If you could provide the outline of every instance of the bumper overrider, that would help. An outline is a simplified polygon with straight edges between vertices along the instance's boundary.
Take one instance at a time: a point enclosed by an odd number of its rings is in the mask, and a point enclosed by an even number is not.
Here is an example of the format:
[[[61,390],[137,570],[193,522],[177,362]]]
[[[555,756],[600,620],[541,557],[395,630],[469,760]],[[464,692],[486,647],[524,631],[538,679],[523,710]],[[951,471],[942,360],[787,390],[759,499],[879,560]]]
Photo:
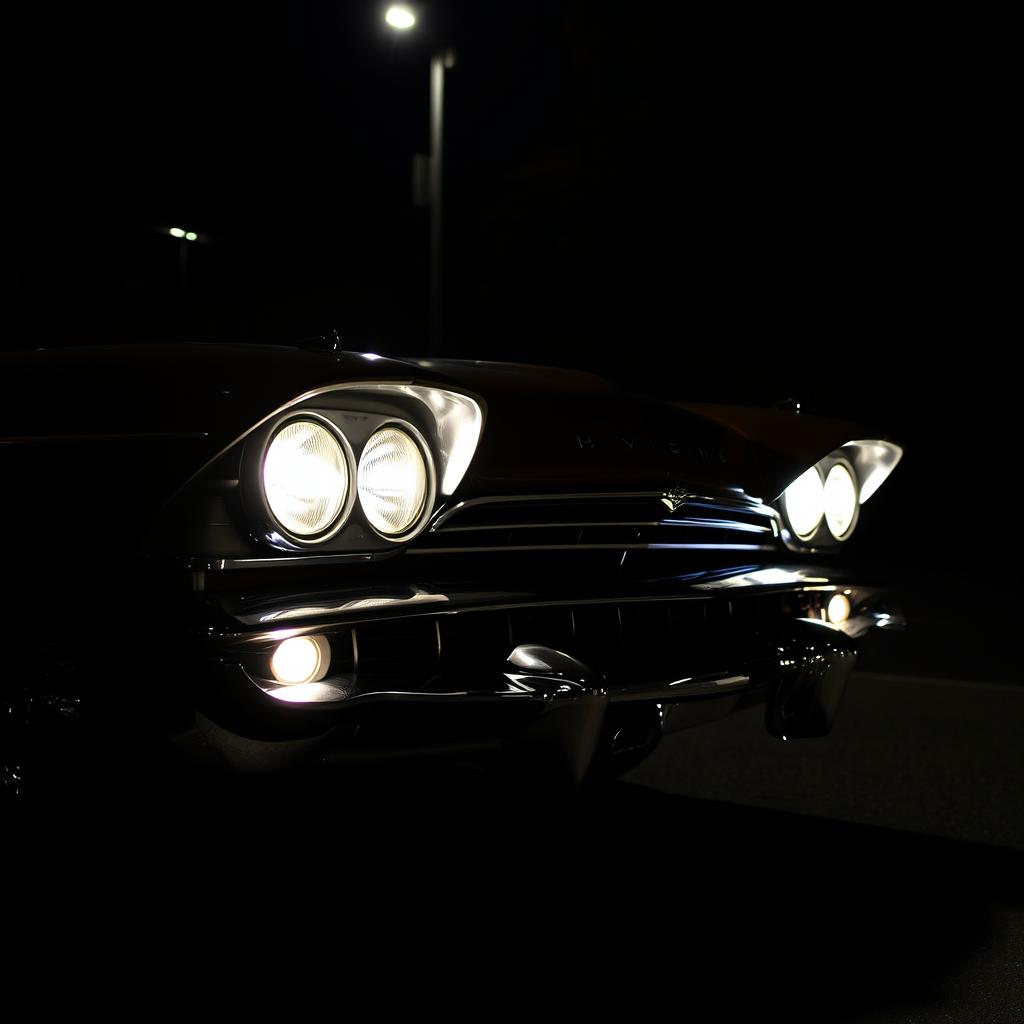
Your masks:
[[[873,628],[899,628],[903,619],[886,604],[884,591],[831,576],[819,566],[805,569],[789,565],[718,569],[601,594],[588,587],[583,598],[564,586],[546,593],[421,586],[217,598],[217,625],[205,628],[205,642],[215,684],[207,689],[202,749],[214,749],[236,769],[268,770],[296,764],[411,755],[506,755],[580,781],[596,759],[644,755],[667,732],[712,720],[753,703],[766,705],[766,728],[780,739],[828,734],[861,638]]]

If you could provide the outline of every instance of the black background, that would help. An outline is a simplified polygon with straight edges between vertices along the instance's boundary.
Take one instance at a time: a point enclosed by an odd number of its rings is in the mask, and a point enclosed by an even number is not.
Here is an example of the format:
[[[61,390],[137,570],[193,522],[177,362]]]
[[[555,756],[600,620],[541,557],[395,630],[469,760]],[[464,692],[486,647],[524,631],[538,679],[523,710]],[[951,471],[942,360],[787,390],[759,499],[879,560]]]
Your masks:
[[[400,36],[384,27],[379,3],[168,4],[131,10],[53,9],[6,25],[8,196],[2,269],[8,346],[96,339],[134,341],[164,336],[288,340],[335,325],[352,346],[398,354],[426,349],[426,213],[411,204],[411,156],[427,148],[427,60],[438,41],[455,46],[459,61],[447,79],[447,248],[445,353],[621,368],[623,352],[645,368],[640,376],[682,395],[758,399],[799,390],[812,406],[877,402],[886,378],[945,391],[993,345],[993,301],[1009,280],[1009,267],[996,251],[1006,217],[1000,192],[1010,140],[995,42],[998,29],[930,19],[693,13],[683,5],[600,2],[436,3],[420,8],[422,30]],[[192,247],[189,308],[177,316],[177,223],[200,231],[209,243]],[[646,370],[654,360],[673,370],[673,380]]]
[[[412,204],[412,155],[427,150],[428,61],[433,49],[454,46],[458,64],[447,74],[444,354],[594,368],[625,385],[685,399],[763,403],[797,397],[807,411],[847,416],[904,443],[909,454],[861,530],[899,556],[911,576],[938,575],[979,627],[1006,608],[1001,599],[976,609],[967,592],[994,582],[1012,594],[1012,578],[992,564],[1007,533],[969,513],[1007,490],[1015,442],[1017,336],[1006,319],[1015,245],[1009,203],[1014,124],[1000,25],[956,16],[832,11],[744,11],[677,4],[537,0],[423,3],[417,30],[401,37],[383,25],[383,4],[343,3],[136,5],[130,8],[50,7],[5,14],[4,51],[6,203],[0,239],[4,348],[170,338],[293,342],[335,327],[349,348],[399,355],[427,352],[427,211]],[[189,247],[188,301],[181,303],[175,224],[194,229],[202,239]]]
[[[411,156],[427,149],[428,58],[436,46],[454,46],[458,63],[447,75],[444,354],[594,368],[624,385],[683,399],[764,403],[797,397],[807,411],[851,417],[906,444],[906,460],[866,509],[851,547],[881,559],[913,626],[905,636],[882,636],[862,666],[906,675],[1017,683],[1016,473],[1019,328],[1010,308],[1019,275],[1019,233],[1012,215],[1019,114],[1011,100],[1007,26],[959,11],[635,3],[619,0],[450,0],[420,5],[420,29],[399,39],[382,24],[383,4],[367,2],[187,3],[6,7],[0,17],[4,215],[0,221],[0,349],[173,339],[292,342],[336,327],[351,349],[417,355],[427,353],[427,214],[411,203]],[[435,950],[449,962],[415,992],[455,1001],[470,976],[443,931],[451,923],[502,976],[479,1005],[517,993],[543,1006],[551,978],[567,985],[567,1000],[628,985],[624,1005],[643,1011],[667,995],[675,1012],[744,995],[764,1011],[799,1019],[793,996],[811,992],[812,1019],[869,1019],[864,1007],[889,1003],[974,951],[969,996],[1009,1004],[1020,986],[1020,866],[990,849],[908,834],[949,819],[943,834],[1000,844],[1019,834],[1019,747],[1003,693],[905,687],[897,715],[879,677],[824,746],[785,760],[741,732],[730,749],[718,731],[672,764],[682,778],[720,771],[722,791],[621,787],[570,814],[525,797],[511,809],[483,787],[446,814],[437,805],[450,782],[400,770],[393,789],[316,790],[276,806],[213,794],[205,819],[192,804],[98,824],[55,817],[25,891],[41,943],[10,927],[23,949],[64,978],[94,937],[64,958],[57,950],[77,895],[98,901],[78,921],[108,920],[114,895],[126,895],[140,919],[124,931],[151,964],[150,933],[188,934],[167,962],[186,980],[201,960],[221,973],[243,928],[262,949],[231,981],[236,996],[283,980],[290,1009],[315,976],[330,978],[343,1013],[357,956],[390,970],[376,997],[390,1003],[420,957]],[[180,300],[177,225],[193,229],[187,302]],[[742,805],[773,785],[793,799],[790,816]],[[890,830],[835,823],[858,800]],[[131,978],[104,942],[111,999]],[[470,895],[476,913],[455,918],[454,894]],[[189,958],[194,938],[209,935],[218,948]],[[33,851],[30,833],[12,829],[10,847]],[[38,914],[44,896],[60,911]],[[357,918],[358,897],[375,909]]]

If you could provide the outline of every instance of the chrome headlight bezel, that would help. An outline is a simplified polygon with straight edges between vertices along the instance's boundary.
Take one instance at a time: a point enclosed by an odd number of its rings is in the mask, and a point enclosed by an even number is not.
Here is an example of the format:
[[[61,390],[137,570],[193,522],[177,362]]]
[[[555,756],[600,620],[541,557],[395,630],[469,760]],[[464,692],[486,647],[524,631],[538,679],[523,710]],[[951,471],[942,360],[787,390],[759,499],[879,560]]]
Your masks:
[[[438,501],[451,495],[461,484],[479,443],[486,410],[480,397],[412,383],[362,381],[328,386],[304,394],[268,416],[209,461],[203,471],[208,479],[203,492],[196,490],[196,501],[201,503],[202,533],[195,540],[207,550],[217,550],[221,565],[269,565],[274,557],[288,555],[327,560],[361,561],[387,555],[428,528]],[[302,536],[277,519],[270,508],[264,483],[264,466],[267,448],[279,431],[295,420],[311,420],[331,431],[345,449],[350,487],[342,514],[328,529],[311,536]],[[389,424],[413,438],[426,468],[429,485],[418,517],[409,529],[395,536],[374,529],[363,514],[358,497],[358,458],[371,435]]]
[[[786,544],[795,551],[818,547],[834,547],[848,541],[855,533],[860,517],[860,509],[890,475],[903,456],[903,448],[889,441],[873,440],[852,440],[828,454],[798,476],[779,496],[775,504],[784,519]],[[822,483],[823,513],[814,530],[809,533],[797,533],[787,509],[786,495],[795,484],[811,471],[816,471]],[[854,487],[855,506],[846,530],[837,536],[829,521],[826,485],[830,475],[838,465],[849,475]]]
[[[318,546],[334,537],[347,523],[355,503],[355,458],[350,444],[344,434],[335,424],[325,417],[313,412],[301,412],[283,419],[268,433],[258,459],[258,490],[263,508],[269,522],[280,535],[292,544],[305,548]],[[312,423],[329,433],[338,446],[346,467],[346,493],[337,514],[328,526],[314,534],[301,534],[289,529],[278,517],[267,494],[265,479],[266,460],[273,444],[282,431],[295,424],[303,422]]]

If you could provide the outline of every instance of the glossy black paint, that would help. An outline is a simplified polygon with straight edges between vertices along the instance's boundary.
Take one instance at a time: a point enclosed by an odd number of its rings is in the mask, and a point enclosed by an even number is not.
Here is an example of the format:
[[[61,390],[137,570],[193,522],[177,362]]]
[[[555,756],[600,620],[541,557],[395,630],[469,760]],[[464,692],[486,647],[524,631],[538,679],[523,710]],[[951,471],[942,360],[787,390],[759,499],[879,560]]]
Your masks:
[[[0,445],[25,444],[175,442],[181,454],[160,464],[164,488],[180,486],[201,466],[296,397],[333,385],[363,380],[431,383],[486,396],[489,423],[471,472],[471,490],[482,493],[512,493],[526,486],[540,491],[563,483],[594,491],[613,474],[618,487],[695,479],[727,489],[739,487],[766,500],[777,496],[799,470],[855,435],[853,425],[766,410],[745,410],[664,402],[627,394],[591,374],[550,368],[447,360],[396,360],[353,353],[317,352],[274,346],[184,344],[93,347],[0,353]]]
[[[21,644],[3,679],[11,751],[28,735],[48,735],[54,718],[83,720],[102,731],[111,750],[126,742],[148,755],[158,744],[204,763],[259,771],[342,759],[444,750],[530,754],[577,782],[595,760],[642,756],[666,729],[699,723],[753,700],[767,703],[769,730],[786,737],[827,733],[853,659],[855,639],[874,626],[898,621],[879,588],[787,544],[780,514],[768,503],[811,463],[863,432],[850,425],[779,412],[669,403],[626,394],[590,374],[515,365],[383,359],[357,354],[263,347],[182,345],[43,351],[0,356],[0,467],[9,491],[0,516],[16,587],[5,596],[4,618],[16,635],[58,641],[66,670],[56,676],[39,643]],[[254,479],[267,436],[288,414],[322,415],[356,436],[387,417],[410,423],[434,447],[432,424],[415,402],[358,388],[380,382],[429,385],[473,396],[485,412],[480,444],[456,493],[436,496],[420,535],[401,545],[383,542],[361,526],[358,514],[322,548],[283,547],[267,536]],[[282,635],[324,634],[342,656],[320,704],[281,703],[268,683],[268,654]],[[822,624],[824,600],[839,587],[851,596],[854,614],[840,630]],[[541,653],[542,669],[522,665],[527,650]],[[24,752],[5,762],[20,782]]]

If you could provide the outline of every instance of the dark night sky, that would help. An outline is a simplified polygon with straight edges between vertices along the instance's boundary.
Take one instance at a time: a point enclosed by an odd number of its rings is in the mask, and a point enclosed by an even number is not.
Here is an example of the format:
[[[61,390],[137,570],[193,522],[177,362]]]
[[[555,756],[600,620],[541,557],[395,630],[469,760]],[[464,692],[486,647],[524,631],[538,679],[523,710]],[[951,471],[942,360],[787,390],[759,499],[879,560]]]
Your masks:
[[[427,57],[436,40],[455,44],[459,65],[448,75],[446,353],[591,366],[627,381],[688,397],[764,401],[796,394],[808,407],[915,426],[923,396],[958,394],[973,406],[993,382],[986,356],[999,332],[993,301],[1010,277],[997,252],[1003,142],[1000,69],[983,27],[862,14],[699,13],[694,5],[550,0],[432,3],[421,8],[424,33],[397,38],[381,24],[382,4],[340,3],[137,5],[131,9],[55,8],[7,21],[5,36],[7,210],[0,261],[5,347],[167,337],[293,340],[336,325],[351,347],[400,354],[426,350],[426,212],[411,205],[411,155],[426,148]],[[191,296],[184,314],[177,309],[177,246],[165,229],[180,222],[211,238],[191,250]]]
[[[1016,332],[1007,327],[1015,235],[1009,216],[1015,134],[1004,27],[954,16],[873,14],[861,9],[784,13],[612,0],[476,0],[422,5],[424,34],[396,39],[384,26],[377,2],[202,4],[189,1],[104,11],[94,6],[6,14],[3,34],[5,214],[0,231],[0,289],[4,348],[175,338],[293,341],[337,326],[350,348],[400,355],[427,351],[427,218],[411,201],[411,156],[427,148],[427,58],[442,41],[459,52],[447,84],[445,354],[594,368],[627,386],[678,398],[764,403],[797,396],[808,411],[846,416],[904,443],[907,456],[848,547],[879,557],[901,580],[910,613],[945,634],[974,621],[963,642],[1003,658],[1017,603],[1015,575],[998,570],[999,538],[964,514],[1000,493],[1017,435]],[[179,309],[176,224],[193,227],[210,240],[192,247],[189,302]]]

